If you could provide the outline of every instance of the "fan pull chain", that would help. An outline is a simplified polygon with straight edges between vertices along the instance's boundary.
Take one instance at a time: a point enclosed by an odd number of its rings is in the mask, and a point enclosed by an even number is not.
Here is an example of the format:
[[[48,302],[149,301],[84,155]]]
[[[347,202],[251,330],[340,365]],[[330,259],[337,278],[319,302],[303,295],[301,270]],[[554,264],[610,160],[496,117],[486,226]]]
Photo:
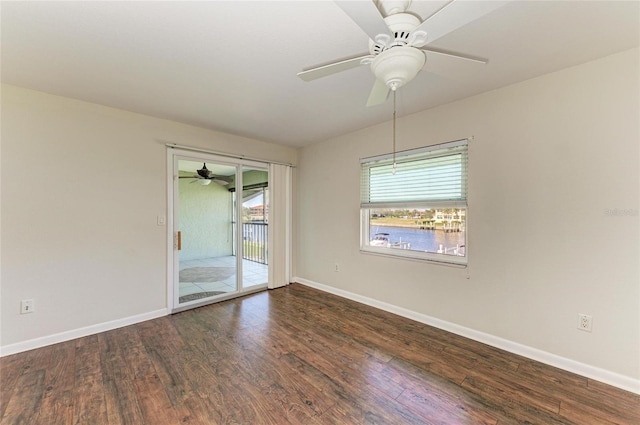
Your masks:
[[[392,175],[395,175],[396,171],[396,91],[394,88],[393,93],[393,135],[392,139],[393,145],[393,158]]]

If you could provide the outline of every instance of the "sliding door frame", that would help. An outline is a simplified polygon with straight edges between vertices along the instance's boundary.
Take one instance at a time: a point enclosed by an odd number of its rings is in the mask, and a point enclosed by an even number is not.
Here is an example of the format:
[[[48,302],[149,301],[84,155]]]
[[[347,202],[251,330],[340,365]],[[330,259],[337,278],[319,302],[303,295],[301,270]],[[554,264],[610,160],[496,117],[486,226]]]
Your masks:
[[[179,297],[179,257],[177,247],[177,216],[176,209],[178,205],[178,160],[190,160],[222,164],[236,167],[236,187],[242,188],[243,167],[248,167],[268,170],[268,163],[249,160],[239,159],[202,152],[172,148],[167,148],[167,295],[167,307],[171,314],[209,304],[234,298],[267,289],[267,283],[253,286],[247,289],[243,287],[243,278],[242,274],[243,258],[242,190],[236,198],[236,205],[232,207],[237,225],[233,238],[236,245],[236,291],[223,294],[213,297],[180,304],[178,301]],[[272,267],[269,262],[268,267]]]

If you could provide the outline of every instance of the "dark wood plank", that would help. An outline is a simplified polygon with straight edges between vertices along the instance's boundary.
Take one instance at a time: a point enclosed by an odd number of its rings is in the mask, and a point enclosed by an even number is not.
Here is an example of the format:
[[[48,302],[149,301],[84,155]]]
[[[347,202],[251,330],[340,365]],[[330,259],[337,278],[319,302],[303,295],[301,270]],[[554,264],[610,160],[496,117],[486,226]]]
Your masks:
[[[236,365],[236,369],[228,371],[244,390],[247,399],[245,409],[250,408],[257,413],[257,417],[265,419],[270,423],[311,423],[313,417],[325,409],[325,398],[316,390],[305,383],[301,383],[299,374],[295,371],[284,368],[279,364],[277,356],[268,355],[263,347],[256,343],[260,338],[260,332],[250,327],[241,333],[229,335],[229,338],[221,337],[215,340],[215,344],[209,345],[211,340],[204,337],[197,346],[209,353],[216,352],[215,356],[207,356],[216,361],[210,363],[217,368],[218,373],[223,372],[220,368],[219,359],[226,357]],[[202,310],[198,316],[202,329],[209,329],[210,310]],[[253,319],[248,311],[243,318],[248,323]],[[261,368],[256,368],[255,364],[260,364]],[[254,319],[263,322],[261,317]]]
[[[100,358],[107,416],[109,424],[120,425],[126,425],[140,423],[144,423],[142,413],[136,395],[135,383],[129,370],[127,362],[122,353],[129,341],[124,330],[108,331],[99,335]]]
[[[281,289],[255,294],[88,337],[0,359],[0,415],[3,424],[134,424],[171,425],[181,423],[196,425],[229,424],[488,424],[497,425],[529,423],[545,425],[640,424],[640,396],[376,309],[296,284]]]
[[[37,422],[42,400],[45,394],[45,385],[46,371],[47,367],[51,365],[53,348],[51,347],[45,347],[38,350],[32,350],[24,354],[24,361],[18,361],[15,365],[18,370],[8,375],[18,376],[14,383],[13,394],[7,401],[7,405],[0,423],[33,424]],[[18,355],[10,357],[15,357],[17,361],[21,356]]]
[[[97,334],[79,339],[76,348],[75,377],[75,383],[73,395],[74,409],[74,423],[80,424],[87,423],[98,425],[108,424],[105,396],[106,398],[106,392],[102,377],[103,373],[100,358],[100,351]]]
[[[0,359],[0,386],[1,390],[0,395],[0,418],[3,417],[9,402],[13,395],[15,389],[16,383],[21,375],[32,367],[35,353],[40,350],[32,350],[24,353],[7,356]]]
[[[45,391],[38,416],[38,423],[44,423],[64,425],[73,424],[73,391],[75,384],[75,365],[76,341],[69,341],[52,346],[52,351],[51,358],[45,369],[46,373],[44,385]]]
[[[44,392],[45,370],[39,369],[20,375],[16,383],[16,387],[12,396],[8,404],[0,424],[25,425],[37,423],[36,420],[38,412]]]
[[[198,424],[206,425],[220,423],[216,408],[210,408],[208,398],[200,395],[195,384],[190,378],[186,366],[191,358],[196,355],[183,340],[173,323],[175,316],[142,323],[139,327],[140,338],[145,347],[148,356],[173,408],[181,423]]]

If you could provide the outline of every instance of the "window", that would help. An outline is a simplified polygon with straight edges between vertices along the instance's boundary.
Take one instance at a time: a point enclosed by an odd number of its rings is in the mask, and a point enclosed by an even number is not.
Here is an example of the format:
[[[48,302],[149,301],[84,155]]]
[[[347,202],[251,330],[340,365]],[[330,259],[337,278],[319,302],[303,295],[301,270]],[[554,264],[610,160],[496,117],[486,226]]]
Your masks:
[[[468,144],[467,139],[398,153],[395,157],[396,166],[393,174],[394,157],[390,154],[361,160],[361,250],[365,252],[460,264],[467,264],[466,238],[467,218],[467,150]]]

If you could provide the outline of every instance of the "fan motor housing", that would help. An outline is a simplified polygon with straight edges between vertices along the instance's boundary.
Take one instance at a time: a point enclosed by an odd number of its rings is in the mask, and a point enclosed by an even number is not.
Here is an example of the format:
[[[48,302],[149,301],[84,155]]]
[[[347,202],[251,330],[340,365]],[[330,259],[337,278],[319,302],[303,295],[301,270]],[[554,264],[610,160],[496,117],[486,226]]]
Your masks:
[[[411,3],[411,0],[376,0],[375,2],[379,10],[383,16],[388,16],[392,14],[401,13],[407,11]]]

